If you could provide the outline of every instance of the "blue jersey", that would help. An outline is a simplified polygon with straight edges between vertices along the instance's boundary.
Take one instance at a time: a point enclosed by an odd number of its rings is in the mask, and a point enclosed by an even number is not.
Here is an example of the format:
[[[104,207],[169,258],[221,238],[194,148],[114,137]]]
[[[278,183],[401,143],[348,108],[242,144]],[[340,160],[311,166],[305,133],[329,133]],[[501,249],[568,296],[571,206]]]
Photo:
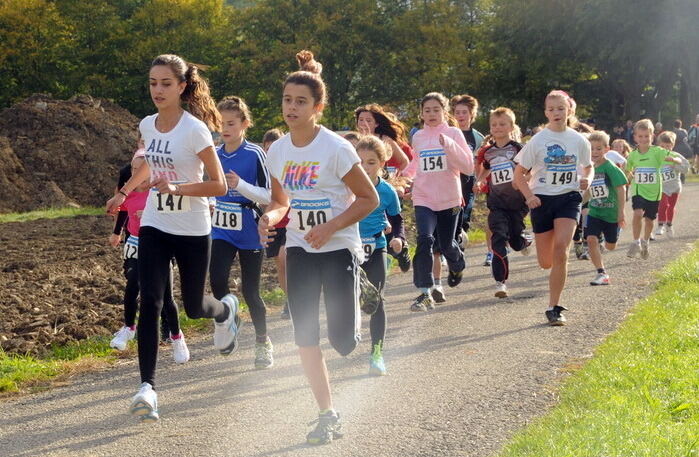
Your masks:
[[[398,215],[401,210],[400,204],[397,193],[393,187],[380,177],[376,188],[379,198],[379,204],[377,208],[365,218],[359,222],[359,229],[363,244],[369,244],[375,242],[375,249],[386,248],[386,238],[383,232],[388,224],[386,215],[393,216]]]
[[[212,239],[220,239],[226,241],[240,249],[253,250],[262,248],[257,229],[258,214],[254,211],[258,206],[251,200],[245,197],[237,190],[229,188],[227,194],[216,198],[216,204],[212,220]],[[224,144],[217,148],[217,154],[221,162],[224,173],[232,171],[239,175],[241,181],[246,182],[239,185],[238,190],[242,186],[252,186],[270,189],[269,173],[265,165],[266,155],[262,148],[245,140],[234,152],[226,153]]]

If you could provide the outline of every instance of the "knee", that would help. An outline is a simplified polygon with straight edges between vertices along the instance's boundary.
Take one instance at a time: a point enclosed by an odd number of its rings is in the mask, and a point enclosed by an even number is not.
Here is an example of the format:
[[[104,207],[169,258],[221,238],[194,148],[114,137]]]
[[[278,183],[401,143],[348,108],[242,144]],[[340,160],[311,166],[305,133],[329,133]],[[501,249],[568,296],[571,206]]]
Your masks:
[[[356,336],[348,337],[337,337],[329,338],[331,344],[334,349],[343,357],[348,355],[357,347],[358,343]]]
[[[422,234],[417,236],[417,245],[416,249],[420,249],[421,248],[426,249],[430,249],[433,247],[435,239],[434,238],[431,234]]]
[[[552,268],[552,262],[549,260],[539,259],[538,261],[540,268],[545,269],[543,270],[548,270]]]
[[[616,243],[605,243],[605,246],[607,250],[611,251],[615,250],[616,246]]]
[[[566,263],[568,259],[569,255],[568,249],[568,245],[562,245],[554,244],[553,252],[552,257],[552,263],[558,265]]]

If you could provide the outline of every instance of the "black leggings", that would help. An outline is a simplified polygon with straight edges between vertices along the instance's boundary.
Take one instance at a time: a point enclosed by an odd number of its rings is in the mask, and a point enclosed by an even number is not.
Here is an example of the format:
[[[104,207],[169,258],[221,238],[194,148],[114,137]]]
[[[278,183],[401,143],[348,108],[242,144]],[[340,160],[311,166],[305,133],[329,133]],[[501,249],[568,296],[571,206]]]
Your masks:
[[[497,208],[489,208],[488,223],[490,229],[492,233],[491,240],[493,254],[492,265],[492,273],[495,280],[501,282],[505,282],[509,276],[509,263],[507,255],[507,243],[515,251],[520,252],[526,245],[527,241],[524,235],[525,226],[524,219],[527,214],[528,210],[512,210]]]
[[[124,325],[130,327],[135,325],[138,308],[139,282],[138,284],[138,259],[126,259],[124,262],[124,273],[127,281],[124,293]],[[178,335],[180,331],[178,313],[178,309],[172,294],[172,269],[170,272],[164,296],[164,305],[162,309],[161,316],[163,328],[168,329],[171,335]]]
[[[266,322],[266,311],[265,304],[260,295],[260,282],[264,253],[263,249],[251,250],[240,249],[224,240],[216,239],[212,241],[212,253],[210,265],[210,281],[212,292],[215,298],[220,299],[230,292],[228,282],[232,265],[237,253],[239,258],[243,296],[248,306],[257,337],[262,337],[267,335]]]
[[[139,235],[139,282],[141,286],[141,309],[138,325],[139,333],[138,346],[141,380],[155,386],[154,381],[158,348],[158,318],[160,314],[170,269],[170,260],[175,257],[179,270],[182,301],[187,316],[191,318],[214,318],[219,322],[224,322],[229,315],[228,307],[211,296],[204,296],[211,244],[209,235],[193,236],[173,235],[151,227],[147,226],[141,228]]]
[[[379,344],[383,345],[385,337],[386,322],[387,322],[384,306],[384,301],[383,292],[386,280],[387,268],[387,261],[386,248],[381,248],[373,251],[369,259],[360,266],[366,273],[369,280],[377,289],[380,295],[380,303],[378,308],[374,314],[370,317],[370,332],[372,340],[372,351],[374,345]]]

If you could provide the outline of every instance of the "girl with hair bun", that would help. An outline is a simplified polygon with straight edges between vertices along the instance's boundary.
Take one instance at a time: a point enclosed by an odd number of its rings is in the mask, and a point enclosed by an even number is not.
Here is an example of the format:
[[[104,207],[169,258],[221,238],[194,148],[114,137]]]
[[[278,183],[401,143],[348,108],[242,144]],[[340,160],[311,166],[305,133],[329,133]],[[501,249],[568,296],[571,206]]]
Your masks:
[[[211,244],[211,220],[207,197],[224,195],[227,191],[224,173],[215,151],[210,129],[219,130],[221,119],[211,98],[207,83],[198,74],[197,68],[175,55],[160,55],[152,62],[149,73],[150,96],[158,112],[143,119],[139,126],[146,150],[146,161],[106,205],[107,212],[114,213],[143,180],[150,180],[150,190],[141,220],[138,261],[141,306],[138,324],[139,334],[138,343],[139,365],[142,385],[131,401],[130,412],[145,422],[159,421],[157,397],[154,380],[158,348],[158,322],[170,270],[170,260],[174,256],[179,267],[183,307],[190,318],[215,318],[214,347],[225,355],[237,349],[238,299],[229,294],[220,301],[204,294]],[[189,110],[182,108],[184,102]]]
[[[334,410],[327,369],[319,344],[320,338],[319,308],[321,289],[324,296],[330,344],[344,357],[352,352],[359,342],[359,264],[364,255],[357,223],[378,206],[377,192],[362,168],[357,153],[348,141],[317,123],[327,101],[325,84],[320,76],[321,66],[309,51],[301,51],[296,55],[301,70],[288,75],[283,85],[282,112],[290,133],[271,144],[266,163],[272,177],[271,203],[258,223],[259,235],[264,246],[273,240],[275,228],[290,208],[287,229],[287,296],[296,342],[304,371],[320,411],[316,427],[306,436],[309,444],[324,444],[342,436],[339,414]]]

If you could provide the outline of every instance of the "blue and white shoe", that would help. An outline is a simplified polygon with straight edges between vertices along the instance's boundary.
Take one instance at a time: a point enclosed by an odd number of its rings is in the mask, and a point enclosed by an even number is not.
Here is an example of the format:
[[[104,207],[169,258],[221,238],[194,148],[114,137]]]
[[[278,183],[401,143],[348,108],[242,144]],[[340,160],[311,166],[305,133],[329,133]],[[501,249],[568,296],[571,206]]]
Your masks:
[[[384,361],[382,354],[382,349],[381,344],[375,344],[370,358],[370,367],[369,372],[371,375],[382,376],[386,375],[386,369]]]
[[[149,383],[142,383],[139,391],[132,399],[130,407],[130,413],[135,416],[139,416],[141,421],[147,423],[157,422],[159,418],[157,399],[157,394]]]
[[[242,321],[239,316],[239,302],[236,296],[228,294],[220,300],[229,310],[229,317],[222,323],[215,322],[214,335],[214,346],[222,355],[226,355],[230,354],[238,349],[238,335],[242,325]]]
[[[484,266],[491,266],[492,264],[493,256],[492,252],[488,252],[485,257],[485,259],[483,265]]]

